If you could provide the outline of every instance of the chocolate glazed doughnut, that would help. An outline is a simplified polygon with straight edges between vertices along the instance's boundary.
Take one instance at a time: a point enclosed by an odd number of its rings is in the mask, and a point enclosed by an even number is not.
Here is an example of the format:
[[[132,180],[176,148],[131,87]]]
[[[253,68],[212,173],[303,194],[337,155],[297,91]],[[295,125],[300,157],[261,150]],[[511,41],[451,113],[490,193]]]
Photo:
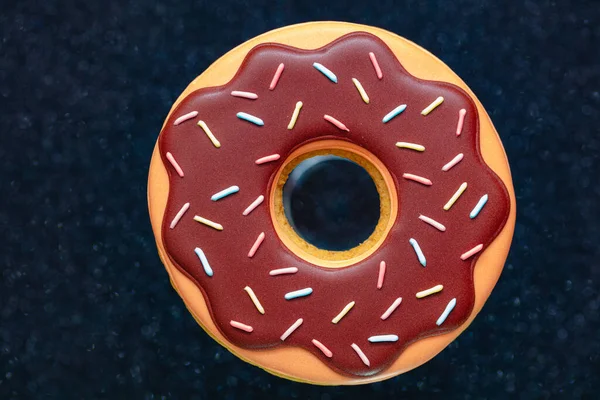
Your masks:
[[[344,36],[317,50],[303,50],[277,44],[260,44],[250,51],[233,79],[224,86],[200,89],[187,96],[172,112],[159,137],[159,152],[169,176],[169,194],[162,225],[162,240],[168,259],[200,288],[216,326],[225,338],[241,348],[259,349],[293,345],[311,352],[336,371],[347,376],[370,376],[383,371],[414,341],[456,329],[468,319],[474,304],[473,269],[480,252],[490,244],[505,225],[510,211],[510,197],[504,184],[482,159],[479,147],[479,120],[477,108],[467,93],[452,84],[420,80],[410,75],[383,41],[370,33],[356,32]],[[326,254],[307,260],[278,227],[277,192],[286,166],[305,147],[304,155],[346,152],[371,162],[382,175],[380,196],[388,189],[390,208],[382,211],[391,223],[375,231],[376,239],[349,264]]]

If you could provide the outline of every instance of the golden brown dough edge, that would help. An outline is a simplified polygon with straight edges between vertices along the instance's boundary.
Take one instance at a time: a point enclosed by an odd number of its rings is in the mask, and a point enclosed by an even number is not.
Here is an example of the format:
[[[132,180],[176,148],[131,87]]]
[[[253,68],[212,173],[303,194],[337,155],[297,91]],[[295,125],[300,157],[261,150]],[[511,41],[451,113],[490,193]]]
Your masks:
[[[365,377],[348,377],[335,372],[309,352],[299,348],[281,348],[266,350],[249,350],[238,347],[227,341],[216,327],[210,316],[200,289],[171,263],[162,244],[161,227],[168,195],[169,185],[166,171],[158,153],[158,144],[154,150],[150,166],[148,186],[148,202],[151,221],[160,257],[166,268],[173,286],[182,298],[187,308],[202,328],[214,339],[238,357],[275,375],[297,381],[323,385],[350,385],[370,383],[390,378],[422,365],[440,352],[460,334],[472,321],[482,308],[496,283],[503,268],[510,246],[514,229],[516,212],[515,196],[508,162],[500,140],[485,109],[465,83],[446,65],[430,53],[410,41],[382,29],[356,24],[337,22],[311,22],[277,29],[251,39],[222,56],[188,86],[174,104],[170,112],[190,93],[202,87],[223,85],[232,78],[248,51],[260,43],[275,42],[306,49],[319,48],[341,36],[354,31],[364,31],[376,35],[386,42],[407,71],[418,78],[449,82],[462,88],[470,95],[476,104],[480,119],[480,144],[482,156],[487,164],[503,181],[509,193],[511,208],[507,222],[498,236],[480,256],[474,269],[475,301],[472,313],[464,324],[452,332],[420,340],[409,346],[390,367],[375,376]]]

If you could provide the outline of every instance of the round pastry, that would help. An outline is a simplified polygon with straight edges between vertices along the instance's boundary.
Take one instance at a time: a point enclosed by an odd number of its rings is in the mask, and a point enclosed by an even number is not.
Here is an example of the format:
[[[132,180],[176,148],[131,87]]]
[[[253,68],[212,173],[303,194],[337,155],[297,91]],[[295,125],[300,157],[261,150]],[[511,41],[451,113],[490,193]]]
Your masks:
[[[440,352],[469,325],[492,291],[505,262],[514,229],[515,199],[507,160],[498,136],[482,105],[464,83],[436,57],[407,40],[380,29],[347,23],[322,22],[297,25],[275,30],[248,41],[223,56],[190,84],[173,106],[162,128],[150,165],[148,197],[152,225],[161,258],[175,288],[199,324],[211,336],[237,356],[272,373],[293,380],[327,385],[368,383],[392,377],[419,366]],[[352,220],[341,235],[337,222]],[[306,197],[311,187],[322,189]]]

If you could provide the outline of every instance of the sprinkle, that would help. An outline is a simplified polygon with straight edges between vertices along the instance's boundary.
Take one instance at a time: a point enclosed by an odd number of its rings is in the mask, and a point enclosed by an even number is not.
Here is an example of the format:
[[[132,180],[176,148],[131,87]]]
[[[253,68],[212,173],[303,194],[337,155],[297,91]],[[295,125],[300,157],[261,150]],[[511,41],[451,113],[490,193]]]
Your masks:
[[[197,116],[198,114],[198,112],[197,111],[193,111],[179,117],[175,120],[174,125],[176,126],[184,122]]]
[[[258,98],[258,95],[254,93],[250,92],[240,91],[232,91],[231,94],[232,96],[237,97],[249,99],[253,100]]]
[[[443,103],[444,99],[441,95],[428,106],[424,109],[422,110],[421,114],[424,116],[428,115],[428,114],[441,104]]]
[[[395,108],[383,117],[382,122],[386,123],[400,114],[407,108],[407,104],[401,104]]]
[[[436,325],[439,326],[444,323],[444,322],[450,313],[454,308],[456,305],[456,298],[453,298],[447,305],[444,311],[440,316],[436,322]]]
[[[456,134],[456,136],[460,136],[461,133],[463,128],[464,120],[466,114],[466,110],[465,109],[461,109],[459,112],[459,117],[457,125]]]
[[[396,299],[392,304],[385,312],[381,317],[382,320],[386,320],[392,313],[392,312],[396,310],[397,307],[401,304],[402,300],[402,298],[400,297]]]
[[[341,130],[348,132],[349,132],[349,129],[341,122],[333,117],[332,117],[328,115],[324,115],[324,119],[329,122],[331,123]]]
[[[195,217],[194,215],[194,220],[200,223],[204,224],[217,230],[221,231],[223,230],[223,226],[219,224],[204,218],[197,215]]]
[[[332,319],[332,323],[335,324],[336,324],[353,308],[355,304],[355,301],[351,301],[353,302],[348,303],[338,315]]]
[[[265,238],[265,233],[263,232],[261,232],[257,238],[255,242],[250,250],[248,254],[248,257],[251,258],[253,257]]]
[[[431,180],[428,179],[420,176],[408,173],[404,173],[403,176],[405,179],[412,180],[427,186],[431,186],[432,184]]]
[[[419,219],[429,224],[439,230],[443,232],[446,230],[446,227],[442,224],[426,216],[420,214]]]
[[[420,299],[439,292],[442,291],[443,287],[444,286],[440,284],[426,290],[418,292],[416,295],[416,297]]]
[[[487,202],[488,200],[488,194],[484,194],[486,195],[482,196],[476,205],[473,209],[470,214],[470,218],[473,219],[478,216],[478,215],[481,211]]]
[[[252,289],[248,286],[247,285],[244,289],[248,294],[257,309],[260,313],[264,315],[265,311],[263,307]]]
[[[315,68],[324,75],[331,81],[334,83],[337,83],[337,78],[335,74],[327,68],[321,64],[317,62],[313,63],[314,69]]]
[[[253,329],[251,326],[232,320],[230,321],[230,325],[236,328],[249,333],[253,331]]]
[[[332,356],[332,352],[325,346],[322,343],[315,339],[313,339],[312,342],[319,350],[321,350],[326,357],[331,358]]]
[[[444,205],[443,209],[447,211],[448,210],[449,210],[467,188],[467,183],[463,182],[458,189],[447,203]]]
[[[264,197],[265,196],[261,195],[253,202],[243,211],[243,215],[246,216],[250,213],[264,201]]]
[[[464,157],[463,153],[460,153],[456,156],[449,162],[442,167],[442,171],[446,171],[445,172],[449,170],[461,161]]]
[[[378,278],[377,285],[377,289],[381,289],[382,288],[386,270],[386,265],[385,261],[381,261],[380,264]]]
[[[295,106],[295,108],[293,112],[293,114],[287,127],[288,131],[289,130],[293,129],[295,125],[299,115],[301,109],[303,105],[302,101],[298,101]]]
[[[397,335],[390,334],[388,335],[380,335],[372,336],[368,338],[368,341],[372,343],[389,342],[395,342],[399,339]]]
[[[284,65],[282,62],[278,67],[274,75],[269,87],[269,90],[274,90],[279,80],[284,69]]]
[[[285,294],[284,298],[287,300],[291,300],[297,298],[307,296],[311,294],[313,290],[311,289],[313,288],[306,288],[294,291]]]
[[[202,265],[205,272],[209,277],[213,277],[213,271],[202,249],[196,247],[194,251],[200,260]]]
[[[356,78],[352,78],[352,80],[358,91],[364,103],[369,104],[369,100],[370,100],[365,90],[360,82]]]
[[[172,165],[180,177],[184,177],[184,173],[183,171],[173,156],[170,152],[166,152],[166,157]]]
[[[483,244],[479,244],[470,250],[461,255],[461,259],[464,260],[465,260],[469,258],[475,254],[481,251],[483,247]]]
[[[217,201],[232,194],[236,193],[240,190],[238,186],[232,186],[230,187],[225,189],[213,195],[211,198],[212,201]]]
[[[264,124],[263,120],[259,118],[244,112],[238,112],[236,115],[238,118],[252,123],[258,126],[263,126]]]
[[[282,342],[283,341],[284,341],[303,323],[303,319],[301,318],[300,318],[286,330],[280,338]]]
[[[381,80],[383,76],[382,72],[375,55],[373,52],[369,52],[369,56],[374,68],[376,72],[377,77]]]
[[[426,265],[426,259],[418,243],[414,238],[409,238],[409,242],[412,246],[414,250],[417,255],[419,261],[424,268]]]
[[[404,142],[397,142],[396,145],[399,148],[405,148],[417,151],[422,152],[425,150],[425,147],[421,145],[412,143]]]
[[[216,148],[220,148],[221,144],[220,143],[213,134],[207,125],[204,121],[201,120],[197,122],[198,126],[200,126]]]
[[[366,366],[370,366],[370,362],[369,360],[360,348],[359,346],[354,343],[352,343],[351,346],[358,355],[362,361]]]
[[[170,229],[173,229],[177,224],[185,213],[189,208],[190,207],[190,203],[188,202],[189,203],[185,203],[173,219],[170,225]]]
[[[298,268],[294,267],[288,267],[290,268],[286,268],[271,270],[269,273],[270,276],[274,276],[286,274],[294,274],[298,272]]]
[[[280,155],[278,154],[274,154],[260,158],[255,161],[255,164],[259,165],[262,164],[278,160],[280,157]]]

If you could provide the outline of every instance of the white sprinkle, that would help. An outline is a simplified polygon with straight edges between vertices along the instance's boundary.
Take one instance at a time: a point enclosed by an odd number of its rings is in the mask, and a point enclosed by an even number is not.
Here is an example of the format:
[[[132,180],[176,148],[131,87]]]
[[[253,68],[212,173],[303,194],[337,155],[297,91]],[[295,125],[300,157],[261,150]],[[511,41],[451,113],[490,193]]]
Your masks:
[[[264,201],[264,197],[265,196],[261,195],[243,211],[243,215],[246,216],[248,215],[257,207]]]
[[[173,229],[177,224],[185,213],[189,208],[190,207],[190,203],[188,202],[189,203],[185,203],[173,219],[170,225],[170,229]]]
[[[281,341],[284,341],[303,323],[303,319],[301,318],[299,318],[296,322],[287,329],[281,337],[280,336]]]

